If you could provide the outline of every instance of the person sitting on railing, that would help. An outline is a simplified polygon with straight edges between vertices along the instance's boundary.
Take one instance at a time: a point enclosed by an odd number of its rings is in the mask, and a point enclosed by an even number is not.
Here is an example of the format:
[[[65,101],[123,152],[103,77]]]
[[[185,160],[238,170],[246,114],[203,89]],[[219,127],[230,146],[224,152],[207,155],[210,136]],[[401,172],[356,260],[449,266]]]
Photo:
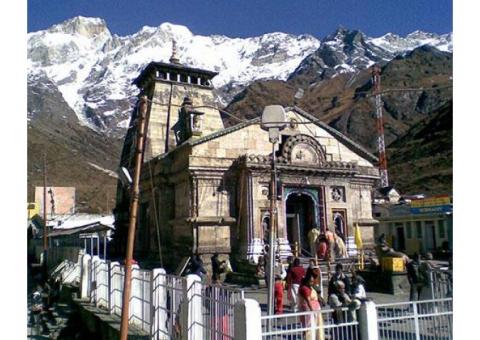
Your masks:
[[[300,312],[316,311],[318,313],[308,315],[304,315],[300,316],[300,320],[303,328],[311,328],[305,332],[304,339],[324,339],[323,324],[323,318],[321,312],[320,314],[321,306],[316,291],[313,287],[314,282],[313,277],[308,278],[306,277],[302,279],[302,284],[299,289],[298,298],[298,303]],[[312,329],[314,329],[315,334],[312,334]]]
[[[359,309],[361,304],[359,300],[351,298],[346,292],[346,287],[343,281],[337,280],[339,281],[335,281],[333,285],[334,289],[329,296],[328,303],[334,310],[332,317],[335,324],[337,324],[354,321],[356,320],[356,315],[355,311]],[[349,309],[346,312],[341,309],[345,307]]]
[[[361,302],[366,301],[367,299],[365,288],[365,281],[357,272],[353,267],[351,273],[352,274],[351,285],[351,297],[360,301]]]
[[[336,289],[334,285],[336,281],[342,281],[346,288],[347,293],[351,291],[351,285],[350,280],[345,274],[343,271],[343,265],[340,263],[338,263],[335,268],[335,272],[332,276],[329,282],[328,289],[328,294],[329,296],[334,293]]]

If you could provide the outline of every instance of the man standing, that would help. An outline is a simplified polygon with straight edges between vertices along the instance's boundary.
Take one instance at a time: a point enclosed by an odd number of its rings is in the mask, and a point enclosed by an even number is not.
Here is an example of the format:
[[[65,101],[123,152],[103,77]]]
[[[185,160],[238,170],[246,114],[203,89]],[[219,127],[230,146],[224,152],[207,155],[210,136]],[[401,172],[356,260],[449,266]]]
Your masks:
[[[317,247],[317,240],[320,234],[320,232],[317,228],[313,228],[308,232],[307,236],[309,243],[311,256],[315,256]]]
[[[293,265],[287,274],[287,282],[288,296],[291,308],[293,312],[297,312],[298,309],[297,304],[297,297],[299,288],[303,278],[304,278],[306,273],[304,268],[300,264],[300,260],[297,258],[294,259]]]
[[[421,300],[430,300],[435,298],[433,295],[433,288],[432,275],[434,270],[434,266],[432,262],[433,258],[433,254],[429,252],[425,254],[425,260],[420,263],[419,268],[419,272],[420,280],[423,285],[421,293],[419,294]]]
[[[410,301],[417,301],[419,300],[423,285],[420,279],[419,269],[420,263],[420,259],[418,254],[414,254],[413,259],[408,262],[406,266],[407,272],[407,277],[410,284]]]

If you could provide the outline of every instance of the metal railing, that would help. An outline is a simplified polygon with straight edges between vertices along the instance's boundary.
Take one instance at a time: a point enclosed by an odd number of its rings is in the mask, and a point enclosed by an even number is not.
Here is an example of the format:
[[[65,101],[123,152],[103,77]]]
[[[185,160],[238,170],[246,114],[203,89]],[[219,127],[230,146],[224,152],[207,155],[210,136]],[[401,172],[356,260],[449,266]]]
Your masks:
[[[453,297],[453,277],[451,271],[434,270],[430,272],[430,278],[432,293],[432,299],[436,299],[449,298]]]
[[[452,339],[453,306],[452,299],[443,299],[407,302],[403,303],[397,303],[381,304],[377,305],[377,311],[379,338],[385,340],[396,339],[417,340],[424,339],[435,340]]]
[[[152,339],[168,339],[187,338],[191,340],[198,339],[234,339],[234,305],[245,297],[242,290],[218,285],[203,284],[198,277],[194,275],[183,277],[165,274],[164,269],[144,270],[135,265],[132,271],[132,293],[130,299],[129,322],[148,333]],[[106,261],[85,254],[86,258],[82,262],[82,283],[81,294],[97,307],[106,309],[111,313],[121,317],[124,276],[124,267],[117,262]]]
[[[180,309],[185,295],[184,292],[184,287],[186,287],[186,278],[177,276],[158,273],[153,279],[152,295],[153,307],[153,319],[151,333],[153,339],[163,339],[178,338],[180,333],[180,314],[181,310]]]
[[[152,315],[151,310],[152,306],[151,291],[151,271],[137,268],[132,268],[132,287],[130,300],[129,317],[129,322],[138,326],[143,330],[150,332],[150,328],[152,323]]]
[[[196,281],[188,289],[193,293],[189,295],[190,301],[195,301],[201,304],[201,316],[195,320],[196,327],[202,329],[196,329],[195,334],[200,330],[201,338],[198,333],[195,337],[199,339],[220,340],[234,339],[234,309],[235,303],[243,299],[244,295],[243,290],[212,284],[205,285],[200,282]]]
[[[313,311],[294,313],[266,316],[262,316],[262,339],[284,339],[288,340],[305,339],[311,340],[336,339],[343,339],[356,340],[360,339],[359,332],[359,324],[357,320],[356,312],[344,307],[339,309],[329,309],[318,311]]]

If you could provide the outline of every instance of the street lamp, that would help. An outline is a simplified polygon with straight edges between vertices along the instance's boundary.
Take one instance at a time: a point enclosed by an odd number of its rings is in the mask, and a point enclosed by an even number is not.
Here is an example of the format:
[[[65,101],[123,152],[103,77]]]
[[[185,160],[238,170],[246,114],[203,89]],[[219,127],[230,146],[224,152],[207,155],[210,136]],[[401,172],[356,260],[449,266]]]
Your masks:
[[[284,108],[280,105],[272,105],[264,107],[261,120],[261,128],[269,132],[269,140],[272,144],[272,170],[270,196],[270,220],[269,243],[268,286],[268,315],[274,315],[274,279],[275,251],[276,239],[275,230],[277,222],[276,191],[276,181],[275,154],[275,145],[280,139],[280,132],[286,125],[286,116]]]

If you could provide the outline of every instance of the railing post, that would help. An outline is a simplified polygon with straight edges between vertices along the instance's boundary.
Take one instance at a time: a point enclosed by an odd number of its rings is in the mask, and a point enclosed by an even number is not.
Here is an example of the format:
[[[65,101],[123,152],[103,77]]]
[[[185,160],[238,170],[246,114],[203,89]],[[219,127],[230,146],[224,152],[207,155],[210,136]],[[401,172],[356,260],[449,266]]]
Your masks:
[[[365,301],[361,306],[359,312],[359,324],[358,324],[360,332],[360,338],[363,340],[379,340],[378,323],[377,312],[375,303],[372,301]]]
[[[235,327],[234,332],[234,340],[262,340],[261,311],[258,301],[251,299],[244,299],[235,303],[234,310],[234,323]]]
[[[187,288],[186,295],[184,295],[184,300],[186,309],[187,319],[186,327],[187,331],[187,340],[203,340],[202,313],[202,285],[200,277],[196,275],[186,275],[186,286]]]
[[[417,302],[413,302],[413,310],[414,320],[415,332],[415,336],[416,340],[420,340],[420,331],[418,315],[418,306]]]
[[[151,280],[150,284],[151,290],[151,295],[150,299],[151,303],[151,321],[150,334],[152,338],[159,338],[159,334],[168,334],[168,329],[166,324],[167,318],[167,305],[165,281],[166,281],[166,271],[162,268],[154,268],[151,273]]]
[[[89,276],[89,264],[90,256],[86,254],[82,257],[81,261],[80,278],[80,298],[84,298],[88,297]]]
[[[111,281],[111,261],[109,260],[106,261],[107,269],[107,305],[109,313],[111,314],[112,309],[111,292],[112,288]]]

